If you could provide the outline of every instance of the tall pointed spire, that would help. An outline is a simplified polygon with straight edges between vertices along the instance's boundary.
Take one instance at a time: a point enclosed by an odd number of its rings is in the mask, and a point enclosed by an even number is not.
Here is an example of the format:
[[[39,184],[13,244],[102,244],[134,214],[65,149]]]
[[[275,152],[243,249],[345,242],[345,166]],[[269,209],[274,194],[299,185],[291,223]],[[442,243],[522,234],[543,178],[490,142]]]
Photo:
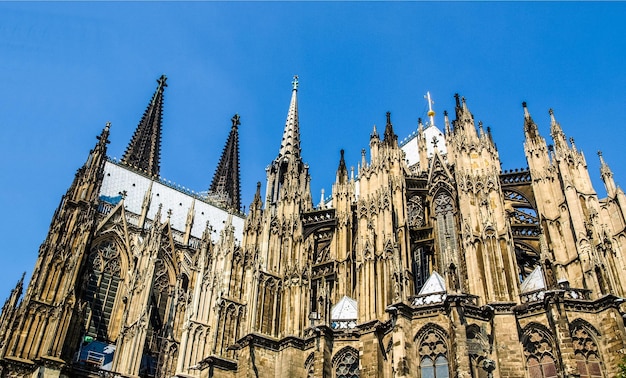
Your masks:
[[[240,124],[240,116],[236,114],[231,118],[232,123],[231,130],[222,153],[220,160],[209,189],[209,193],[222,197],[223,203],[226,207],[231,207],[236,210],[240,210],[241,205],[240,182],[239,152],[238,127]]]
[[[298,118],[297,90],[299,84],[298,79],[298,75],[294,75],[294,78],[292,82],[293,87],[291,100],[287,117],[280,149],[277,160],[284,158],[294,157],[296,159],[300,159],[301,150],[300,147],[299,119]]]
[[[613,178],[613,174],[607,163],[606,163],[604,159],[601,151],[598,151],[598,155],[600,160],[600,169],[601,177],[605,185],[605,187],[608,196],[613,197],[617,194],[617,188],[615,182]]]
[[[146,173],[151,176],[159,176],[160,151],[162,124],[163,94],[166,83],[167,76],[163,75],[157,80],[158,86],[141,120],[138,125],[121,161],[128,166],[134,167]]]
[[[340,184],[345,184],[348,180],[348,171],[346,166],[344,154],[345,152],[342,148],[340,151],[340,160],[336,175],[336,182]]]
[[[393,130],[393,126],[391,122],[391,113],[387,111],[386,116],[386,125],[383,139],[386,143],[390,145],[395,141],[397,145],[397,136],[394,132]]]

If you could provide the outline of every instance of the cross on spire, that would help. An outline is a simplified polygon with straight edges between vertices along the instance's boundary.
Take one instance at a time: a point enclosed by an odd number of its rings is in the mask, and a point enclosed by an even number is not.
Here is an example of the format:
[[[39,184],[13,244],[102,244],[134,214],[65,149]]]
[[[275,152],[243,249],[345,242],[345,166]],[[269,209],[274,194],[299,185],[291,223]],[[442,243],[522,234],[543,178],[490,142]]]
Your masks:
[[[294,75],[293,78],[292,84],[293,86],[293,90],[297,90],[298,88],[299,83],[298,79],[298,75]]]

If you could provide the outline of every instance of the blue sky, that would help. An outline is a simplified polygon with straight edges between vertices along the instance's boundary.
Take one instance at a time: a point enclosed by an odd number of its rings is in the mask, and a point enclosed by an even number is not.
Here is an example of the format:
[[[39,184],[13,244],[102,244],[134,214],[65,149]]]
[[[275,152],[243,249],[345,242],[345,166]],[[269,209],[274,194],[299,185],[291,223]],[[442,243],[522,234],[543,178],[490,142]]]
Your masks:
[[[199,192],[208,188],[229,130],[232,115],[239,112],[243,204],[249,206],[258,180],[265,184],[265,168],[277,154],[290,98],[292,74],[300,75],[299,108],[303,155],[312,175],[313,197],[317,203],[321,187],[329,194],[342,147],[349,165],[356,165],[374,124],[383,127],[388,110],[400,140],[416,129],[418,117],[426,118],[427,105],[422,96],[429,90],[435,100],[436,123],[441,124],[443,109],[453,113],[455,92],[465,96],[476,119],[491,127],[505,169],[524,167],[522,100],[526,102],[544,137],[548,138],[549,122],[548,109],[552,107],[567,136],[575,137],[577,147],[584,151],[597,192],[604,197],[596,151],[601,149],[619,184],[626,182],[623,147],[626,143],[626,22],[626,3],[620,2],[248,2],[44,2],[22,3],[0,2],[0,188],[1,226],[0,302],[25,270],[29,277],[54,211],[106,121],[112,121],[110,156],[121,157],[162,73],[167,75],[161,162],[161,176]]]

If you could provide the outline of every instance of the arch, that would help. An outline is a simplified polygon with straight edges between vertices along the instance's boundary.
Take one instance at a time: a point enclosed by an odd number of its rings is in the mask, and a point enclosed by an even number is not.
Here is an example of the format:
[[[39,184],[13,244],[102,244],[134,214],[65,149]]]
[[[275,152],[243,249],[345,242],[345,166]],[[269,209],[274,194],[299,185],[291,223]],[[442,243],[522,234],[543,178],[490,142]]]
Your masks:
[[[305,371],[306,375],[307,378],[313,378],[314,376],[314,354],[313,352],[309,354],[309,355],[305,361],[304,366]]]
[[[101,341],[110,342],[113,337],[111,324],[119,302],[118,295],[120,284],[124,277],[125,270],[122,265],[122,256],[119,240],[114,237],[103,237],[94,241],[87,257],[86,264],[86,287],[83,293],[83,299],[87,304],[86,322],[87,326],[87,335]]]
[[[334,378],[358,378],[360,373],[359,366],[359,357],[358,350],[352,347],[348,346],[338,351],[332,359],[332,363],[334,374]]]
[[[588,322],[581,319],[576,319],[570,323],[570,331],[574,352],[574,356],[579,373],[580,378],[600,378],[604,377],[601,358],[598,346],[597,339],[600,335],[598,331]]]
[[[449,378],[449,372],[448,353],[449,347],[447,343],[447,334],[441,327],[431,322],[420,329],[415,337],[417,347],[420,375],[425,378]]]
[[[537,323],[533,322],[524,327],[522,332],[522,336],[521,340],[523,345],[526,362],[526,367],[529,374],[530,378],[556,378],[560,370],[558,366],[558,358],[555,347],[554,338],[551,332],[544,326]]]
[[[540,253],[533,247],[529,244],[518,240],[514,240],[514,248],[515,256],[518,268],[518,272],[520,283],[540,264]]]

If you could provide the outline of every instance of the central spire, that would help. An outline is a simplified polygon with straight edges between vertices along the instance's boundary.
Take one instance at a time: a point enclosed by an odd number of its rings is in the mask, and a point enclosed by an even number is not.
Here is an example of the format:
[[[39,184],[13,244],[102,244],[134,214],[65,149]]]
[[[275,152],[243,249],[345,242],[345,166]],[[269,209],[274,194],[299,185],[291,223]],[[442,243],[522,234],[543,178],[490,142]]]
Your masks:
[[[167,78],[163,74],[157,81],[158,85],[156,90],[121,160],[125,164],[140,170],[154,177],[159,176],[160,151],[162,124],[163,94]]]
[[[292,96],[287,117],[280,149],[277,160],[283,159],[288,159],[292,157],[299,160],[301,151],[300,146],[299,121],[298,116],[297,96],[298,84],[299,84],[297,75],[295,75],[292,84]]]

